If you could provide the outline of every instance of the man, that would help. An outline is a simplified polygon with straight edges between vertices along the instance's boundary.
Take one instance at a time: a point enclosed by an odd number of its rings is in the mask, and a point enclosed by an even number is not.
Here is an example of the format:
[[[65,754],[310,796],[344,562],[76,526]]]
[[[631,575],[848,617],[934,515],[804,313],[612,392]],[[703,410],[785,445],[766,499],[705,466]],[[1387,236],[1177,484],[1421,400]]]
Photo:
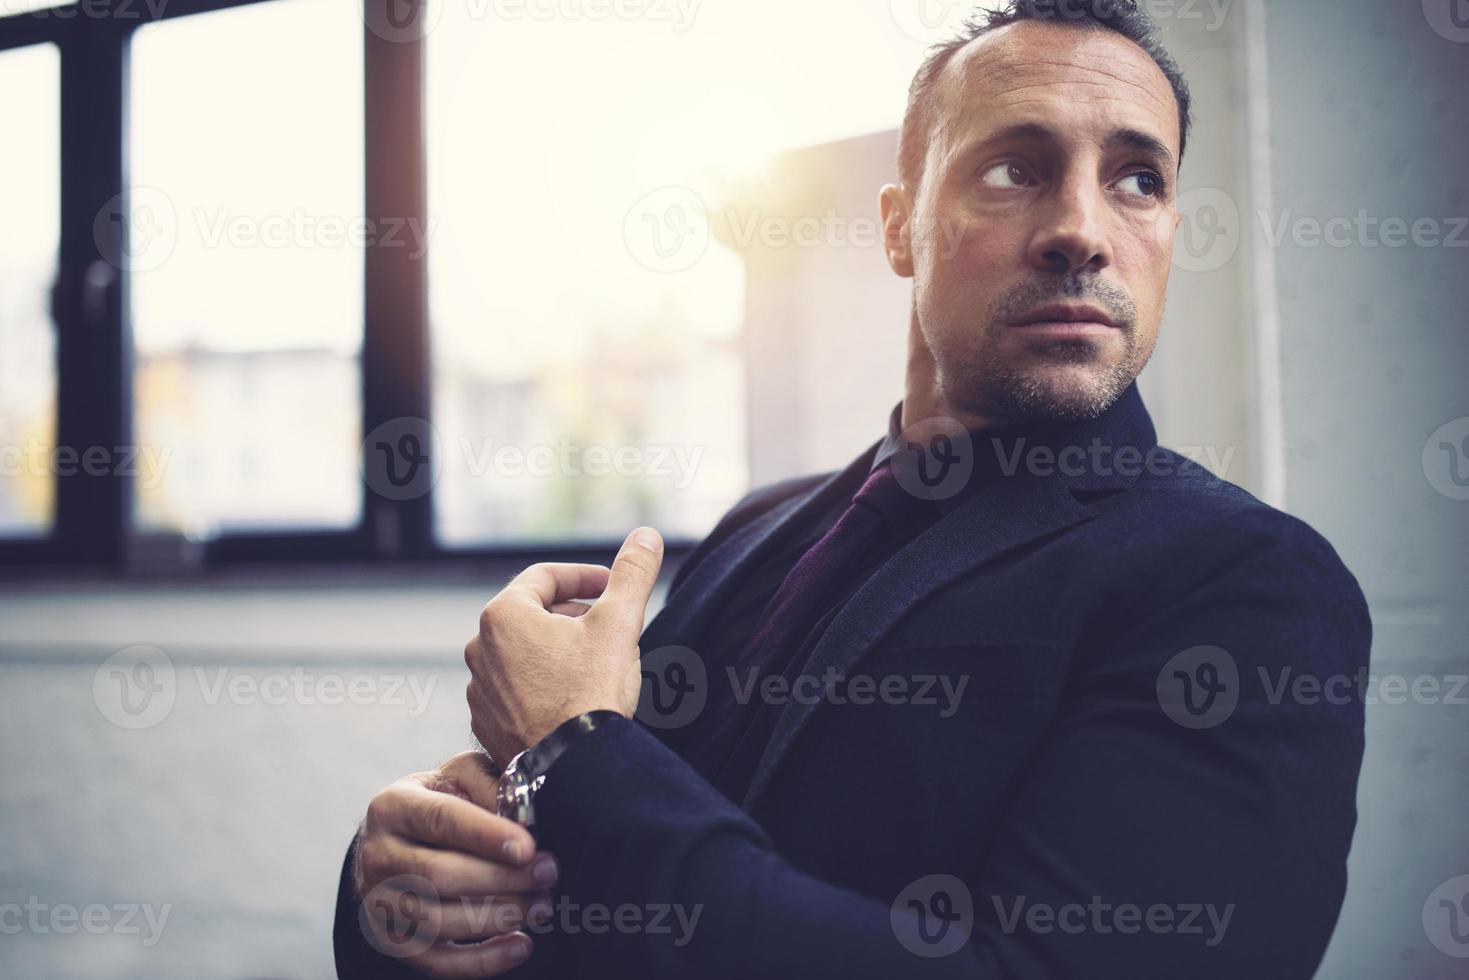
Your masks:
[[[467,651],[473,731],[486,749],[396,784],[375,799],[343,871],[336,939],[341,975],[723,977],[1310,977],[1320,960],[1342,901],[1363,742],[1363,705],[1352,697],[1302,696],[1299,677],[1332,691],[1367,665],[1371,628],[1361,591],[1328,543],[1306,525],[1157,445],[1134,382],[1154,348],[1171,261],[1175,183],[1188,129],[1188,90],[1140,15],[1115,3],[1020,3],[937,51],[915,77],[900,142],[899,181],[880,192],[889,264],[915,282],[904,393],[886,437],[838,473],[791,480],[747,494],[681,566],[661,614],[641,631],[663,550],[656,531],[635,530],[611,565],[533,565],[486,605]]]

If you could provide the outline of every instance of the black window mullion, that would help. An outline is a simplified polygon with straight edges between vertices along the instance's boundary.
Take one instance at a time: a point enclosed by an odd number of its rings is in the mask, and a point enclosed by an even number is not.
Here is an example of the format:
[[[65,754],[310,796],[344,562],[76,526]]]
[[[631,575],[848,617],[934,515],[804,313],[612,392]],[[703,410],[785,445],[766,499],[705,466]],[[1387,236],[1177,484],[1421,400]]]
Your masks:
[[[427,224],[423,95],[424,44],[421,31],[396,20],[406,5],[421,26],[424,4],[403,5],[396,0],[364,0],[365,190],[365,213],[374,234],[365,254],[365,317],[362,362],[364,457],[364,522],[373,552],[384,559],[422,557],[433,553],[433,480],[422,478],[422,466],[432,473],[434,447],[430,425],[430,374],[427,317],[427,257],[408,245]],[[409,492],[393,493],[394,480],[401,481],[411,467],[420,474]],[[373,29],[373,25],[391,25],[391,29]]]
[[[0,18],[0,51],[11,48],[46,42],[60,43],[66,22],[49,9]]]
[[[80,454],[99,446],[109,454],[132,445],[131,343],[126,300],[127,282],[119,266],[127,242],[124,146],[127,35],[132,25],[98,17],[66,20],[61,55],[61,230],[58,279],[52,302],[57,331],[57,446]],[[130,477],[110,469],[100,473],[78,466],[56,475],[55,543],[59,560],[117,567],[124,560],[132,497]]]

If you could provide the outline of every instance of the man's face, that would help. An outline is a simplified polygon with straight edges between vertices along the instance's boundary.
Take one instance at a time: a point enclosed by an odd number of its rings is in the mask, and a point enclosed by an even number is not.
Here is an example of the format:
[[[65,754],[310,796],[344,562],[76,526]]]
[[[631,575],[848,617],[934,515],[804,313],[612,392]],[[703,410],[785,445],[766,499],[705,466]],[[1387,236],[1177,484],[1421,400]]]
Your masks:
[[[1180,135],[1176,102],[1166,77],[1145,52],[1119,34],[1046,23],[1020,22],[975,41],[956,53],[938,80],[936,109],[920,187],[885,190],[884,212],[889,224],[906,219],[909,255],[893,257],[896,270],[914,277],[918,330],[932,357],[936,391],[954,409],[997,420],[1091,418],[1113,404],[1151,357],[1162,315],[1176,223],[1175,191]]]

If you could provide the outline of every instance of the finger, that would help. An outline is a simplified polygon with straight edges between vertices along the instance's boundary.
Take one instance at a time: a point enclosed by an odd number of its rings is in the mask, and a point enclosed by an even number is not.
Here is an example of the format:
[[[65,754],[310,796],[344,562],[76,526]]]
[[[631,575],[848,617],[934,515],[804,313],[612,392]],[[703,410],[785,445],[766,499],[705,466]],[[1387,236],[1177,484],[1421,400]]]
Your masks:
[[[464,799],[432,790],[415,782],[403,782],[385,792],[373,801],[383,825],[413,840],[438,847],[450,848],[494,861],[519,866],[529,861],[535,850],[534,839],[525,828]]]
[[[570,601],[559,602],[550,607],[551,612],[573,618],[577,618],[583,615],[593,607],[589,604],[582,601]]]
[[[646,606],[658,577],[663,555],[663,542],[660,534],[651,527],[640,527],[632,532],[624,542],[613,562],[605,589],[592,608],[598,620],[632,631],[634,635],[641,633]]]
[[[415,968],[433,977],[454,980],[458,978],[478,978],[498,975],[512,969],[529,956],[533,948],[530,938],[522,932],[499,937],[484,943],[469,945],[437,944],[410,961]]]
[[[513,867],[457,851],[432,848],[389,835],[385,835],[364,845],[362,856],[364,878],[370,887],[395,878],[422,879],[430,883],[440,901],[468,895],[507,895],[538,890],[554,885],[554,880],[537,881],[533,867]]]
[[[502,896],[488,895],[461,896],[439,900],[414,891],[411,933],[407,937],[401,928],[396,931],[398,949],[403,951],[449,941],[478,941],[509,934],[526,927],[528,921],[538,926],[549,919],[552,909],[550,895],[543,892]],[[372,893],[371,901],[365,902],[374,932],[382,939],[392,938],[396,933],[387,927],[394,910],[403,909],[407,890],[385,885]],[[401,926],[402,922],[395,919],[394,924]]]
[[[609,569],[605,566],[592,564],[542,562],[531,565],[512,579],[501,594],[534,599],[543,609],[549,609],[557,603],[578,598],[595,598],[601,594],[608,581]]]
[[[432,914],[436,917],[438,941],[480,941],[524,929],[528,921],[537,926],[549,919],[552,909],[551,896],[542,892],[499,896],[495,895],[463,896],[440,903]]]
[[[441,766],[437,773],[441,784],[431,787],[443,791],[456,791],[478,806],[494,813],[498,804],[496,799],[498,780],[492,769],[493,763],[486,752],[471,751],[458,754]]]

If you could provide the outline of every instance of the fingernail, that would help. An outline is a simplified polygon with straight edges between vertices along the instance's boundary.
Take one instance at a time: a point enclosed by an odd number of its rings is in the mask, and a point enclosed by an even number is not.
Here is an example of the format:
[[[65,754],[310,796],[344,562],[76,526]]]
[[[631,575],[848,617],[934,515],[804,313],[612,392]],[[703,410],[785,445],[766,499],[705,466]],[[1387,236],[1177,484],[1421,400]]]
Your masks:
[[[521,841],[509,841],[504,846],[504,855],[512,862],[518,864],[522,863],[526,857],[526,847]]]
[[[529,956],[529,946],[524,942],[516,942],[509,945],[506,955],[506,959],[512,964],[517,964],[524,961]]]
[[[633,542],[651,551],[656,551],[658,546],[659,536],[652,528],[643,527],[636,530],[633,535]]]
[[[557,865],[555,859],[549,855],[544,855],[536,860],[532,870],[533,879],[536,883],[548,885],[556,881],[558,873]]]

